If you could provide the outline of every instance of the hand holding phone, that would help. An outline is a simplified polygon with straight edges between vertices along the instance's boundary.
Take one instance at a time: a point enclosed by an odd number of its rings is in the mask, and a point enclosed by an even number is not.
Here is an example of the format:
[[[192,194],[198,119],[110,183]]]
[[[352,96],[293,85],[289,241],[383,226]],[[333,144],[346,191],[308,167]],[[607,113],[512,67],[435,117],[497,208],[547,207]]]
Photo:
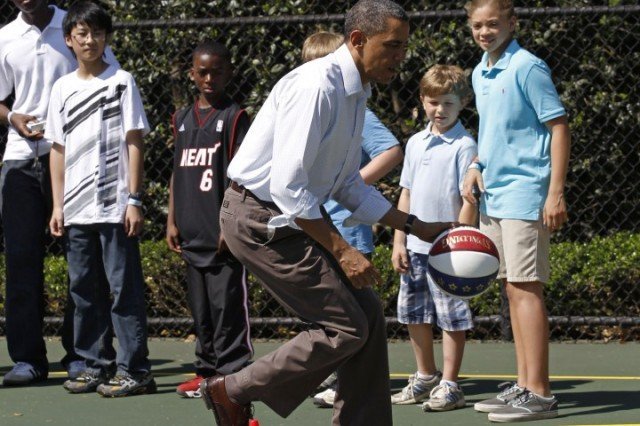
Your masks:
[[[46,121],[31,121],[26,124],[26,127],[32,132],[43,132],[43,131],[45,127]]]

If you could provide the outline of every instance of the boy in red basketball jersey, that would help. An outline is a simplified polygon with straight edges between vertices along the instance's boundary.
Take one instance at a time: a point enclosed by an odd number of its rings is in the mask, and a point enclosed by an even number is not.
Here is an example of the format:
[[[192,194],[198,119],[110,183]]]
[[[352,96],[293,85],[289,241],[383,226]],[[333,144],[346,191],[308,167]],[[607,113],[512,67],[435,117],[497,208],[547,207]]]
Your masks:
[[[391,397],[394,404],[415,404],[425,401],[422,406],[425,411],[447,411],[465,406],[464,394],[457,384],[465,343],[465,331],[473,327],[471,313],[466,301],[450,297],[437,288],[427,273],[427,260],[431,244],[422,241],[410,234],[411,229],[395,230],[392,259],[394,269],[402,275],[398,301],[398,321],[407,325],[418,369],[404,389]],[[416,216],[423,221],[458,221],[463,224],[476,225],[476,207],[462,199],[461,192],[465,173],[477,152],[476,143],[458,120],[459,113],[470,99],[472,94],[462,69],[456,66],[435,65],[422,77],[420,84],[420,100],[429,121],[427,128],[408,139],[400,182],[402,189],[397,209]],[[438,371],[434,360],[432,326],[435,322],[443,331],[443,372]]]
[[[190,76],[199,92],[195,104],[176,112],[172,118],[175,140],[174,168],[171,182],[166,240],[171,250],[181,255],[187,264],[187,294],[196,332],[196,377],[178,386],[177,393],[185,397],[194,398],[200,397],[199,385],[202,379],[219,374],[229,375],[245,366],[253,354],[249,333],[246,272],[244,267],[228,250],[219,227],[218,218],[224,192],[228,185],[227,166],[245,135],[250,123],[247,113],[226,95],[225,88],[232,75],[231,54],[223,44],[206,40],[195,48]]]

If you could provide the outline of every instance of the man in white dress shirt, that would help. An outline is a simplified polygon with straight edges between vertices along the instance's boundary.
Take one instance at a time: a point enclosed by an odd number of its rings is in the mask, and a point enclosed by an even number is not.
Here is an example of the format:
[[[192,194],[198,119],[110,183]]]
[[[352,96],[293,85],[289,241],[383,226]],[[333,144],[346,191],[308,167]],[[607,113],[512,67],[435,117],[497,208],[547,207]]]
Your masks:
[[[347,14],[345,24],[345,44],[332,54],[305,64],[290,72],[277,83],[256,117],[228,170],[232,185],[226,192],[220,216],[221,228],[230,249],[282,305],[315,326],[235,374],[210,378],[202,382],[202,393],[208,408],[213,409],[219,426],[246,424],[251,415],[250,401],[261,401],[285,418],[336,368],[340,384],[334,406],[333,425],[392,425],[385,321],[380,301],[371,286],[381,283],[381,277],[370,261],[347,242],[323,215],[321,205],[331,197],[352,211],[350,223],[382,223],[429,241],[450,224],[427,224],[397,210],[373,187],[365,185],[359,173],[363,119],[371,82],[388,83],[395,77],[405,56],[409,32],[408,16],[400,6],[389,0],[360,0]]]

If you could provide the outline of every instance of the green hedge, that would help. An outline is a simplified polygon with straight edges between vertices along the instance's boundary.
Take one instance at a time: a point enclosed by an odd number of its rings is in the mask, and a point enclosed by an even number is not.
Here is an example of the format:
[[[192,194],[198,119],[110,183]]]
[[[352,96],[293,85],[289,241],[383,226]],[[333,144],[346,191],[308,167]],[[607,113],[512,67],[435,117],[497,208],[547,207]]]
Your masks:
[[[637,303],[640,298],[640,234],[621,232],[608,237],[596,237],[588,242],[565,242],[552,245],[551,255],[552,269],[551,281],[547,287],[547,297],[550,316],[640,316],[640,308]],[[184,264],[178,256],[170,252],[163,241],[145,241],[141,245],[145,282],[147,286],[148,313],[150,317],[189,317],[189,312],[186,303],[184,280]],[[48,256],[45,263],[47,315],[61,316],[66,294],[66,263],[61,256]],[[399,280],[391,265],[391,250],[389,246],[377,246],[373,260],[382,274],[386,284],[377,289],[385,305],[386,316],[394,316]],[[289,316],[260,285],[253,285],[251,289],[251,316]],[[496,315],[500,305],[499,284],[495,283],[487,293],[470,301],[475,315]],[[4,256],[0,256],[0,313],[4,312]]]

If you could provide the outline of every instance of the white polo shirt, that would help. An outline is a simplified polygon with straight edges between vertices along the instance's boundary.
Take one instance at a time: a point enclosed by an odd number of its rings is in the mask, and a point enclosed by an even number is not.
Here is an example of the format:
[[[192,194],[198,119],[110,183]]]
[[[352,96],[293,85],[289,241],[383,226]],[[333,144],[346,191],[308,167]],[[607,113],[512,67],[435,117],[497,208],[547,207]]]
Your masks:
[[[459,121],[444,134],[436,135],[431,132],[431,123],[422,131],[411,137],[406,145],[404,162],[399,185],[410,190],[410,201],[409,212],[425,222],[444,222],[457,221],[462,205],[461,191],[465,174],[469,165],[477,154],[477,146],[474,140]],[[432,243],[425,242],[413,235],[407,235],[407,249],[417,253],[428,254]]]
[[[48,26],[42,32],[36,26],[27,24],[20,12],[15,20],[0,29],[0,100],[6,100],[15,88],[15,100],[11,111],[35,116],[40,120],[46,120],[49,99],[52,86],[58,78],[77,69],[77,62],[70,49],[66,46],[63,34],[62,23],[66,12],[54,6],[49,6],[55,12]],[[10,126],[3,161],[35,158],[37,146],[39,156],[49,153],[52,143],[45,139],[35,142],[23,138]],[[109,49],[107,55],[107,63],[118,64]]]
[[[296,228],[295,218],[321,219],[320,206],[331,197],[354,213],[344,222],[347,226],[357,223],[374,224],[391,208],[391,204],[374,188],[366,185],[359,174],[364,116],[367,98],[370,94],[370,85],[363,86],[360,75],[347,46],[343,45],[336,51],[323,58],[308,62],[295,69],[278,81],[257,115],[228,169],[228,177],[244,186],[264,201],[273,201],[284,214],[269,220],[270,227],[290,226]]]

